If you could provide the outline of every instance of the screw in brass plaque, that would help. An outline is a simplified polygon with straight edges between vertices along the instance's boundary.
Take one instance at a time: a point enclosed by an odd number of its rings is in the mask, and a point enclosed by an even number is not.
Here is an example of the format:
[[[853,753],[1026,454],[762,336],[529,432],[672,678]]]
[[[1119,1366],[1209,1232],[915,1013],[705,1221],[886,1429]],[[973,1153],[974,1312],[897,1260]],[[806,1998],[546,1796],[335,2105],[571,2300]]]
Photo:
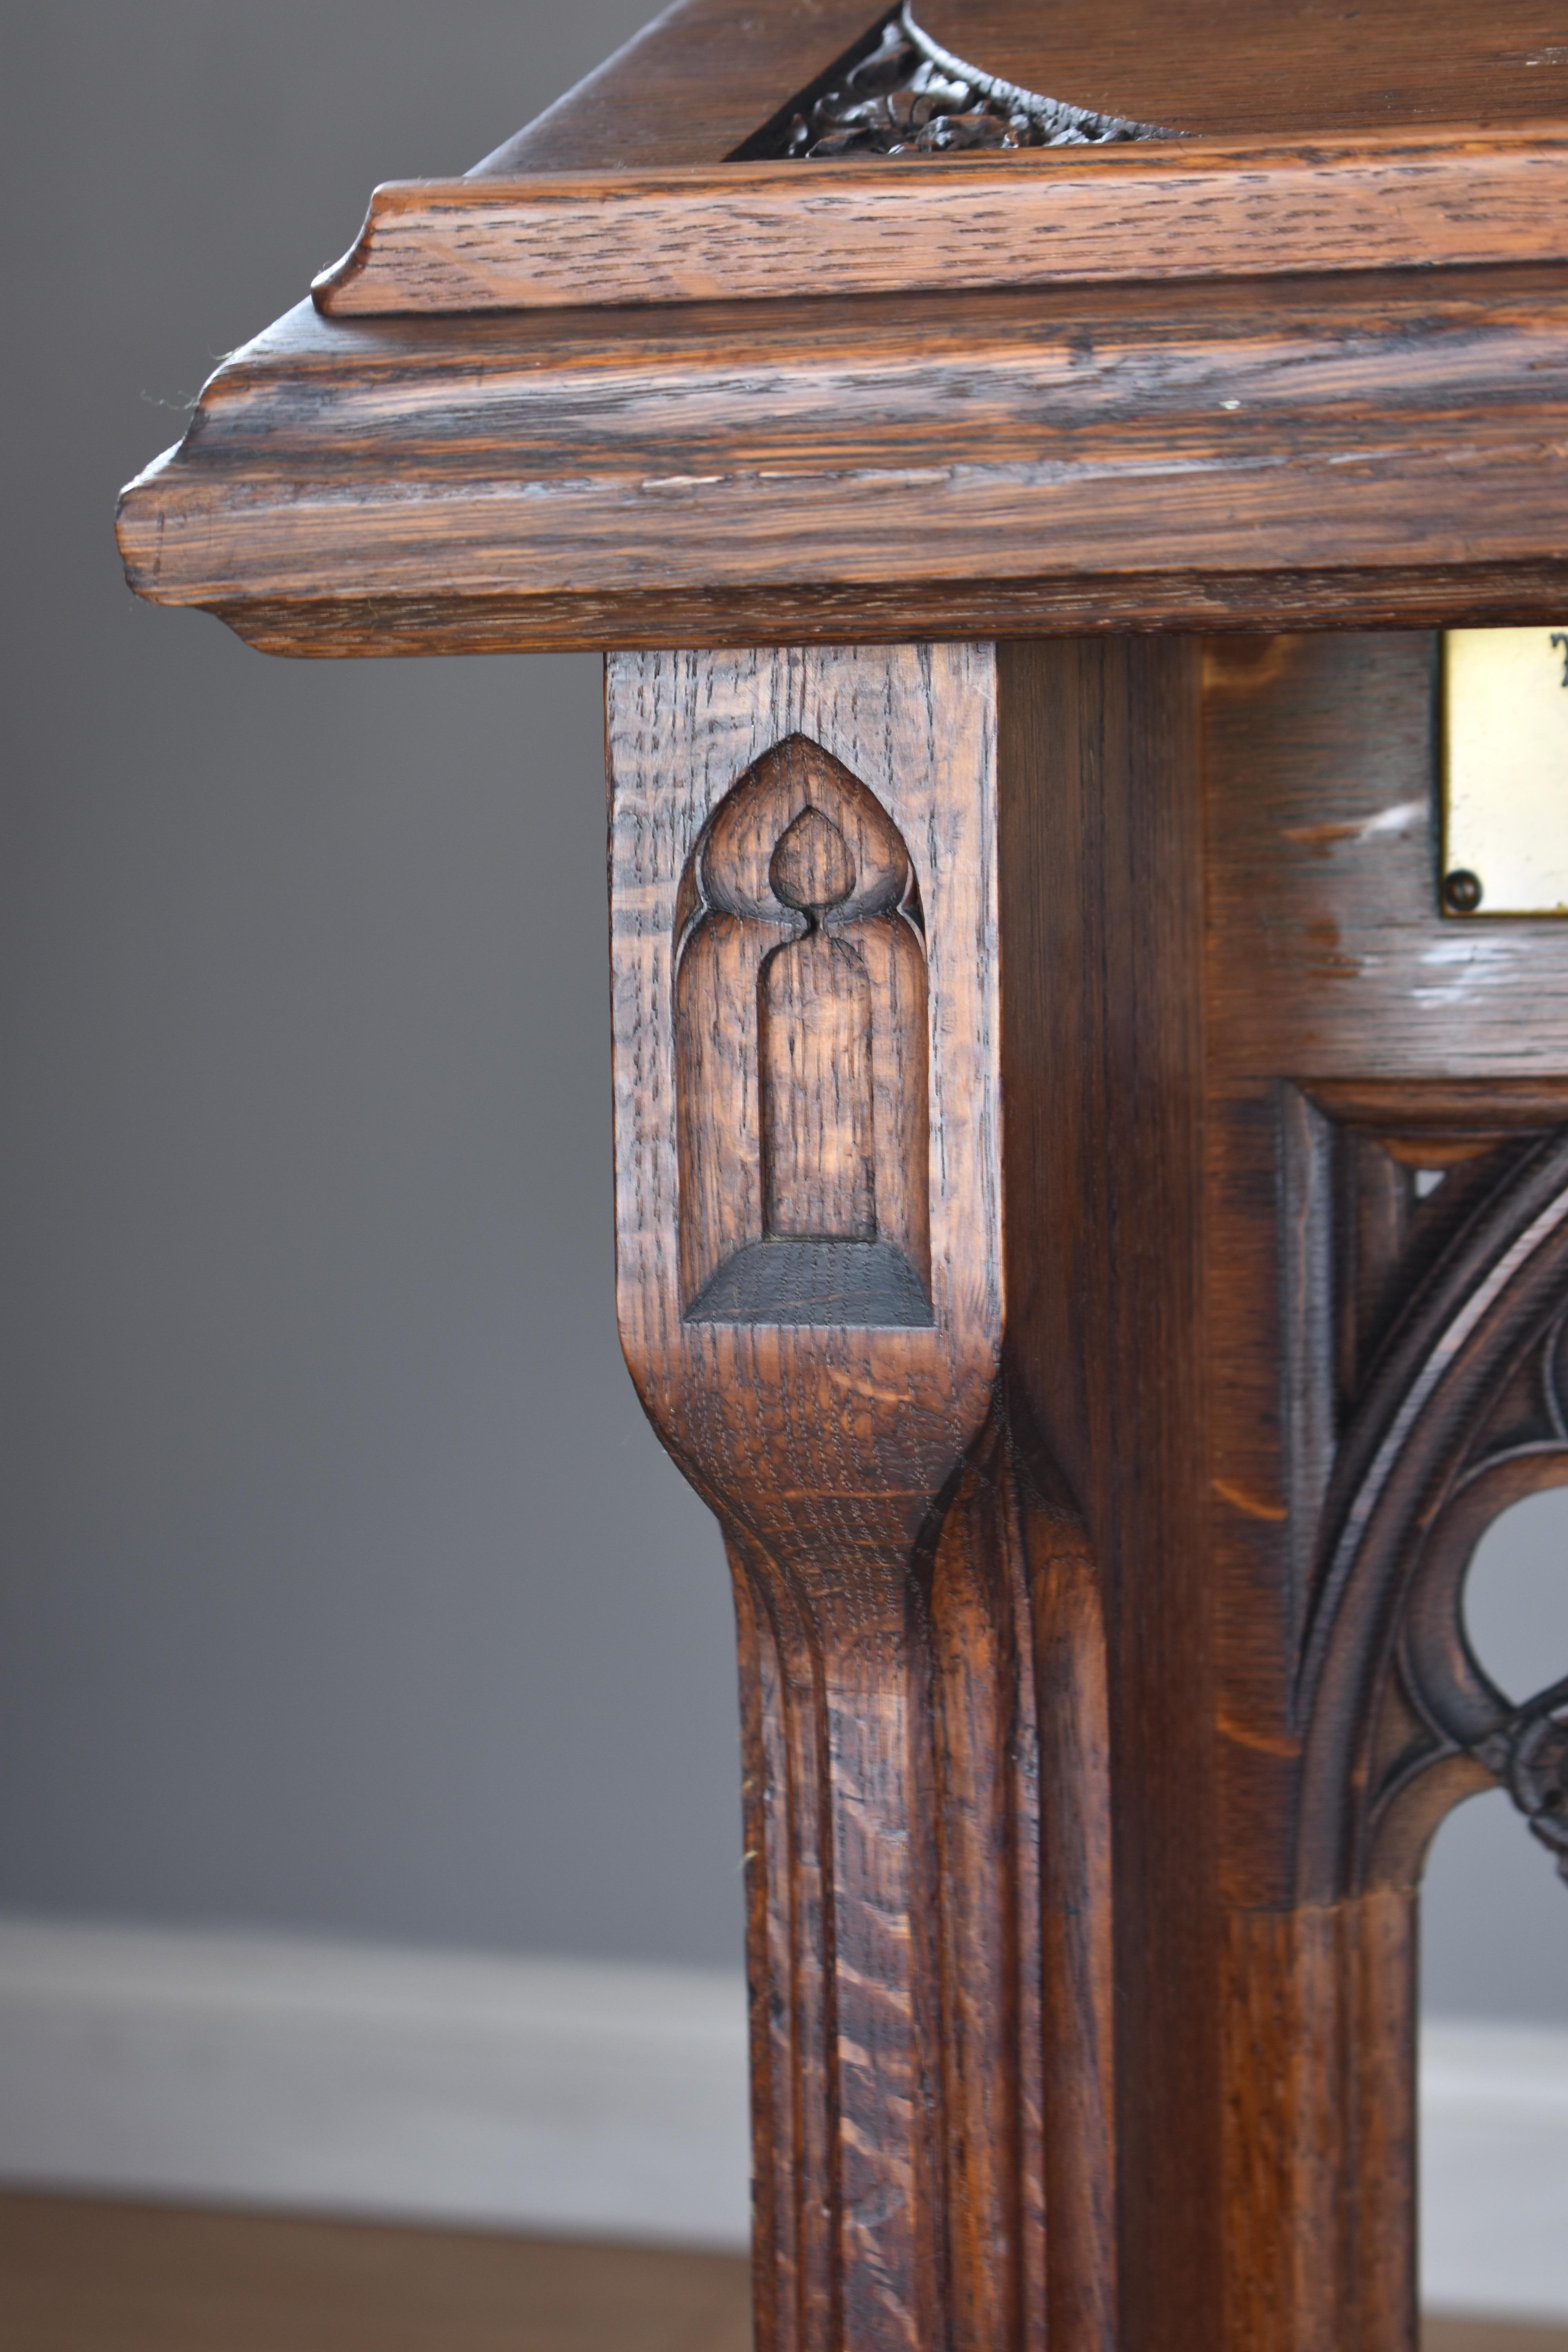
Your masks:
[[[1450,631],[1444,635],[1442,681],[1442,909],[1454,916],[1568,916],[1568,628],[1542,626]]]

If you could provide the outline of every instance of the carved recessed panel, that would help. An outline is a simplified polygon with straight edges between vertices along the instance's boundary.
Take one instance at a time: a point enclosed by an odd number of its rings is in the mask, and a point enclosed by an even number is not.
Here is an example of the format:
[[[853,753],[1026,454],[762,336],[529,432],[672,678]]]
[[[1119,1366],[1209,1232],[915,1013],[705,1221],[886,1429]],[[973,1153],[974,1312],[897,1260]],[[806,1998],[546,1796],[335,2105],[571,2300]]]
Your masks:
[[[1024,89],[960,58],[935,41],[920,26],[907,0],[900,11],[879,23],[860,43],[740,148],[731,160],[897,156],[1108,143],[1179,136],[1156,126],[1102,113]]]
[[[1318,1367],[1297,1366],[1300,1386],[1316,1383],[1335,1398],[1323,1434],[1319,1535],[1309,1592],[1299,1685],[1309,1740],[1304,1875],[1320,1885],[1414,1880],[1432,1831],[1455,1801],[1494,1780],[1503,1785],[1568,1878],[1568,1677],[1520,1698],[1499,1689],[1475,1655],[1464,1622],[1464,1584],[1477,1544],[1495,1517],[1528,1493],[1568,1482],[1568,1127],[1543,1118],[1568,1107],[1498,1087],[1489,1101],[1443,1103],[1413,1087],[1357,1103],[1353,1089],[1321,1089],[1319,1196],[1331,1205],[1318,1239],[1331,1305]]]
[[[765,754],[730,792],[703,832],[683,878],[679,900],[675,1005],[680,1277],[684,1313],[690,1321],[910,1327],[931,1324],[929,1192],[927,976],[921,910],[910,859],[898,830],[873,794],[822,747],[795,735]]]

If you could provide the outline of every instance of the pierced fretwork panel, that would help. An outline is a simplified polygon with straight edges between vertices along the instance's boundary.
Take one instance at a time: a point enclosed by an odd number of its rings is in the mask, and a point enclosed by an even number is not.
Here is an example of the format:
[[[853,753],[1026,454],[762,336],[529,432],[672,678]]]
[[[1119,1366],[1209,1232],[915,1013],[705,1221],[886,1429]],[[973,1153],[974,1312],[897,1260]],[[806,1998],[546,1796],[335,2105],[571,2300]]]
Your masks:
[[[1153,125],[1094,110],[1023,88],[953,54],[931,38],[905,3],[737,151],[731,160],[754,161],[780,157],[919,156],[937,153],[1107,143],[1181,136]]]
[[[1328,1097],[1317,1116],[1318,1190],[1332,1209],[1319,1229],[1332,1306],[1316,1380],[1336,1396],[1303,1634],[1298,1693],[1309,1738],[1304,1875],[1322,1887],[1414,1880],[1436,1822],[1460,1797],[1497,1780],[1508,1790],[1568,1878],[1568,1677],[1520,1698],[1500,1690],[1476,1658],[1464,1624],[1464,1582],[1477,1543],[1495,1517],[1525,1494],[1568,1481],[1568,1127],[1543,1123],[1545,1104],[1499,1087],[1489,1102],[1445,1106],[1389,1087],[1379,1104]]]

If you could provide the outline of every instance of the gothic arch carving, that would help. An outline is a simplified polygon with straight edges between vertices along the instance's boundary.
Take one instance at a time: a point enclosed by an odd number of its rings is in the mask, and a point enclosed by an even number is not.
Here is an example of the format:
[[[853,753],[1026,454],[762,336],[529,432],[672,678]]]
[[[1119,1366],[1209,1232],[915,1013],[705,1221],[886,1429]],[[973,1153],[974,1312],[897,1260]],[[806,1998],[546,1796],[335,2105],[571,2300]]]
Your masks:
[[[931,1324],[927,984],[922,912],[911,862],[899,830],[869,790],[820,746],[796,734],[767,751],[725,795],[694,848],[678,898],[675,1010],[680,1287],[687,1321],[906,1326]]]
[[[1568,1877],[1568,1680],[1557,1680],[1521,1701],[1500,1690],[1473,1654],[1463,1622],[1464,1580],[1477,1541],[1499,1513],[1529,1493],[1568,1481],[1568,1132],[1505,1148],[1468,1191],[1474,1204],[1423,1275],[1376,1356],[1343,1427],[1327,1494],[1298,1691],[1307,1737],[1299,1876],[1302,1900],[1326,1902],[1375,1885],[1413,1885],[1433,1831],[1454,1802],[1495,1780],[1505,1787]]]

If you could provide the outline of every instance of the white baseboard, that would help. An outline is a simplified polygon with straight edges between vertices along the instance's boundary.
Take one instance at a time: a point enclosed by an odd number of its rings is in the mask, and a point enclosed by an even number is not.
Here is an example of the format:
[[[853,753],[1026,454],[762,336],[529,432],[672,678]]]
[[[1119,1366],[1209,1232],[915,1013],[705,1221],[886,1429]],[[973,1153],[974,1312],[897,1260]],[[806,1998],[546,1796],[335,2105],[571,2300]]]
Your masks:
[[[155,1932],[0,1919],[0,2181],[739,2248],[748,2231],[744,1994],[739,1975],[421,1952],[254,1936]],[[1434,2308],[1568,2318],[1568,2032],[1448,2021],[1428,2023],[1423,2037],[1423,2295]]]
[[[1422,2281],[1424,2300],[1433,2308],[1553,2320],[1568,2318],[1568,2031],[1450,2020],[1427,2021],[1422,2036],[1421,2097]]]
[[[0,1920],[0,2179],[8,2182],[721,2246],[744,2246],[749,2226],[744,1990],[739,1975],[430,1953],[253,1936],[169,1933]]]

